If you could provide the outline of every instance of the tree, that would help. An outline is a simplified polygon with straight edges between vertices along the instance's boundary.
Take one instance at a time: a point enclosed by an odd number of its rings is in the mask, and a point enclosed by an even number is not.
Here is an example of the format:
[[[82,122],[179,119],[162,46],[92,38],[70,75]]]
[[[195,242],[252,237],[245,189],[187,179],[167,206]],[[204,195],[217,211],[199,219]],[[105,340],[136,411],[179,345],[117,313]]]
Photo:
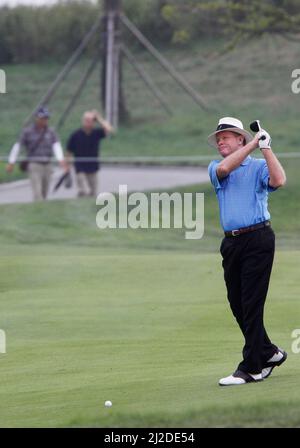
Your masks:
[[[274,33],[279,34],[287,38],[297,39],[300,32],[300,4],[298,0],[214,0],[210,1],[204,0],[187,0],[183,2],[176,0],[169,0],[162,12],[164,16],[175,28],[174,37],[182,35],[186,40],[191,38],[196,34],[208,34],[208,29],[213,30],[215,34],[221,34],[229,37],[228,49],[236,45],[239,41],[248,39],[253,37],[260,36],[265,33]]]

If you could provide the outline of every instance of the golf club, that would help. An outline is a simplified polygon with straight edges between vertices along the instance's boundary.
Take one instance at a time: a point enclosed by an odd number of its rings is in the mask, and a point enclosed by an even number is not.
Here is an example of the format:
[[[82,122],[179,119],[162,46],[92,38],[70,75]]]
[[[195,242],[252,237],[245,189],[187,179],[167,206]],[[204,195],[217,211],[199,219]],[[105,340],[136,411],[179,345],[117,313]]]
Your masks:
[[[260,125],[260,120],[257,120],[253,121],[250,125],[250,129],[254,132],[256,133],[261,131],[262,129]],[[266,138],[266,136],[263,136],[259,139],[261,140],[265,140]]]
[[[62,184],[64,184],[65,188],[71,188],[72,184],[72,180],[71,177],[70,172],[66,172],[60,177],[54,187],[53,192],[55,192],[59,189]]]

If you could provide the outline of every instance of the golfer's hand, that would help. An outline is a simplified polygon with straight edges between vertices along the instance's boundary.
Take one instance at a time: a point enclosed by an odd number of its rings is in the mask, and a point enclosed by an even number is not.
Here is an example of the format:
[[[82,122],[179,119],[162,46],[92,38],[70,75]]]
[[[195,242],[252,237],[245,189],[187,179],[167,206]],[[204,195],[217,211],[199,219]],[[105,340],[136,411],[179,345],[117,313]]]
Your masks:
[[[270,134],[266,131],[264,130],[262,130],[256,134],[259,138],[259,147],[261,150],[264,149],[270,149],[271,147],[271,138]]]
[[[254,137],[251,143],[253,143],[253,150],[259,147],[259,133],[257,133]]]
[[[96,110],[93,110],[91,111],[94,116],[94,119],[98,121],[98,122],[102,122],[104,120],[100,113],[95,109]]]
[[[97,110],[92,110],[94,111],[91,111],[94,115],[96,121],[98,121],[100,125],[104,128],[106,134],[110,134],[114,133],[114,129],[107,120],[105,120]]]
[[[66,160],[62,160],[61,162],[60,160],[60,164],[59,162],[61,168],[62,168],[65,173],[68,173],[70,171],[70,167]]]
[[[12,173],[14,168],[14,164],[9,163],[9,164],[6,165],[6,172],[8,173]]]

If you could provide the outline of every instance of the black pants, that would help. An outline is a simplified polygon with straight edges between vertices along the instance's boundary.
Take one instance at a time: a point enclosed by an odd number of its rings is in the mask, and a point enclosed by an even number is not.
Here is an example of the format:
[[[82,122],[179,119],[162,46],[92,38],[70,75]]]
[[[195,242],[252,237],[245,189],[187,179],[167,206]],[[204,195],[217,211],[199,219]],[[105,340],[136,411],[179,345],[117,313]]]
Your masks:
[[[227,289],[227,295],[231,309],[243,333],[245,340],[245,344],[243,350],[243,361],[239,364],[238,369],[248,373],[260,373],[266,361],[277,351],[277,347],[271,343],[264,326],[263,318],[264,310],[264,306],[267,294],[274,256],[275,246],[275,235],[271,227],[265,227],[255,231],[232,237],[224,237],[220,249],[221,254],[223,258],[222,264],[224,271],[224,277]]]

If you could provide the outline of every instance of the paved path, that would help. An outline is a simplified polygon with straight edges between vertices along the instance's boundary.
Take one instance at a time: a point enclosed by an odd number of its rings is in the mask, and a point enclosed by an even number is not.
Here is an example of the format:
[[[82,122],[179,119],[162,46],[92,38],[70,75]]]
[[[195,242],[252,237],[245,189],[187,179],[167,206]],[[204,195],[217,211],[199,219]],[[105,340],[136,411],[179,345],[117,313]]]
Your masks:
[[[111,166],[103,165],[99,177],[99,192],[118,192],[120,183],[128,185],[128,191],[140,191],[160,189],[165,189],[192,184],[196,184],[206,182],[209,180],[206,167],[171,167],[151,166],[147,167],[143,166]],[[0,184],[0,204],[15,203],[26,203],[32,201],[32,195],[30,185],[28,180],[22,180],[4,184]],[[67,189],[62,186],[57,192],[53,193],[53,186],[61,174],[60,170],[56,168],[52,179],[49,198],[51,200],[74,198],[78,195],[74,181],[72,189]]]

